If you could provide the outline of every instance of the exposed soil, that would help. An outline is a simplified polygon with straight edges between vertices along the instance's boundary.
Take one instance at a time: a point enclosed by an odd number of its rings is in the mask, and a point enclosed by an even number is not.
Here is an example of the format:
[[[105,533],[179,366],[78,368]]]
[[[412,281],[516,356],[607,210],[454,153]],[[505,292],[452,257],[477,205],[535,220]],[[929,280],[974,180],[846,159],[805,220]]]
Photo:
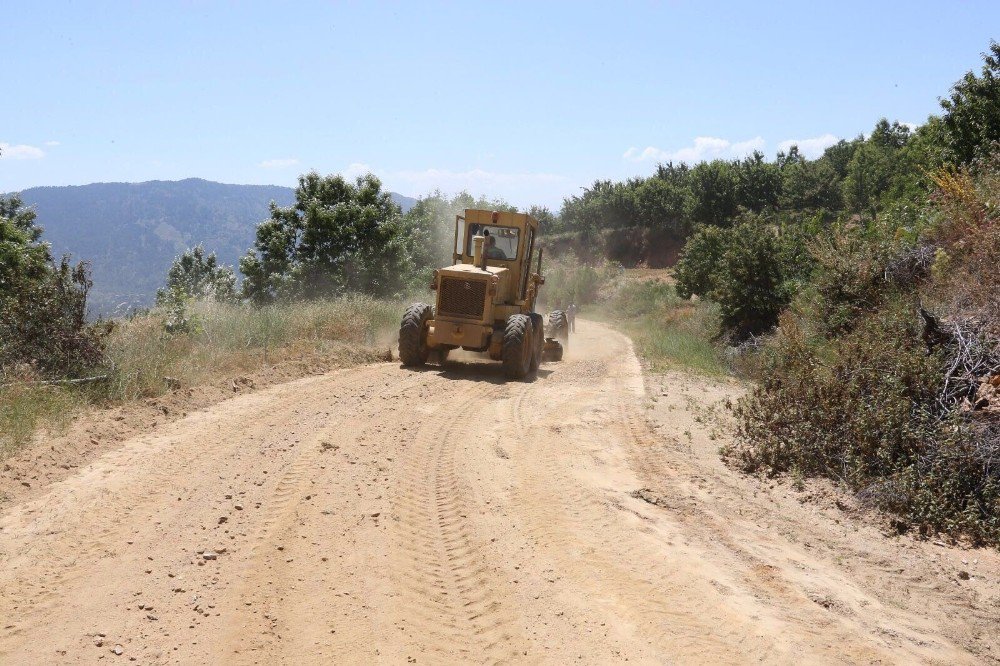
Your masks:
[[[717,451],[726,440],[728,409],[741,387],[678,373],[645,378],[628,339],[597,323],[579,321],[565,362],[544,366],[533,382],[505,382],[498,365],[461,359],[417,372],[387,362],[241,391],[214,405],[136,426],[120,443],[81,457],[50,484],[42,469],[61,469],[60,454],[41,443],[23,456],[38,455],[35,485],[0,507],[0,663],[127,661],[142,663],[372,663],[536,662],[745,663],[880,662],[984,663],[1000,657],[1000,561],[995,551],[969,550],[885,534],[879,523],[860,515],[850,501],[818,483],[800,490],[743,476],[723,466]]]

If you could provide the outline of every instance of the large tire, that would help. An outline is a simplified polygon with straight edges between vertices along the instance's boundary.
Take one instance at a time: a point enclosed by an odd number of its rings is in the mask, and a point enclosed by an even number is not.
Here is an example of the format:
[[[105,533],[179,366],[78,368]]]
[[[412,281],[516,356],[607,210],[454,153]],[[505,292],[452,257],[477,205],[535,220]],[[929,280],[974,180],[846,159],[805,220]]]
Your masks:
[[[399,334],[399,350],[401,363],[406,366],[422,366],[427,362],[430,350],[427,345],[427,328],[426,324],[432,317],[432,306],[422,303],[414,303],[406,311],[402,319]]]
[[[548,355],[546,360],[550,361],[557,362],[561,361],[563,357],[563,348],[562,343],[557,341],[554,348],[549,351]]]
[[[568,348],[569,334],[569,321],[565,312],[561,310],[554,310],[549,315],[548,327],[550,331],[550,335],[561,343],[564,350]]]
[[[510,316],[507,320],[504,333],[501,358],[504,374],[511,379],[523,379],[530,370],[533,353],[532,326],[530,318],[523,314],[516,314]]]
[[[545,344],[544,323],[544,318],[539,313],[530,313],[529,316],[531,320],[533,341],[533,351],[530,366],[530,371],[537,371],[542,361],[543,352]]]

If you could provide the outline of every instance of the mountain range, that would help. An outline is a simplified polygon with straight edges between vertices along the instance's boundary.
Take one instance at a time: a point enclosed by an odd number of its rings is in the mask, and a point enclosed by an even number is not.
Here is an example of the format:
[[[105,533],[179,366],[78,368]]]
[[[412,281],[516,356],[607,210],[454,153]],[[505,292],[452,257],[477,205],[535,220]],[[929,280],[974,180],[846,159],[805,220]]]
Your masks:
[[[280,186],[226,184],[193,178],[179,181],[154,181],[139,183],[100,183],[78,186],[37,187],[20,192],[23,202],[36,210],[38,224],[44,228],[43,239],[51,243],[55,257],[70,252],[75,260],[85,260],[91,263],[94,283],[90,300],[92,315],[109,315],[152,304],[157,288],[163,286],[167,270],[174,258],[188,248],[201,243],[207,251],[215,251],[221,263],[235,266],[253,243],[256,225],[267,218],[271,201],[285,207],[294,203],[294,189]],[[406,212],[417,200],[391,192],[392,199]]]

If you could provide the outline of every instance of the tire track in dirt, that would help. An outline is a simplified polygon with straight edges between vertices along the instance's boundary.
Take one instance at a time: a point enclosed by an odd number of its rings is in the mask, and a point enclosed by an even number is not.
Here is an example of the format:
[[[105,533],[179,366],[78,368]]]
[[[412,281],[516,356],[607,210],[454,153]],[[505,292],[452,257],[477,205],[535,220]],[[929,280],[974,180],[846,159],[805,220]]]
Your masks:
[[[301,515],[302,505],[311,501],[322,489],[316,487],[326,465],[319,464],[330,451],[355,451],[357,443],[379,427],[379,413],[385,410],[385,403],[398,398],[427,380],[416,374],[392,385],[392,392],[376,395],[372,388],[383,376],[390,377],[395,369],[387,366],[373,377],[361,374],[337,386],[337,395],[326,398],[334,401],[339,413],[303,440],[295,439],[298,453],[282,473],[269,496],[266,509],[257,521],[259,525],[249,540],[249,559],[243,564],[239,585],[228,594],[238,612],[228,622],[228,631],[215,652],[219,660],[231,660],[240,655],[253,654],[255,659],[265,656],[273,660],[280,660],[282,639],[300,629],[292,624],[299,619],[297,615],[283,613],[285,599],[295,595],[303,573],[297,565],[292,566],[285,545],[295,543],[295,528],[303,521]],[[327,646],[333,656],[354,654],[359,647],[360,637],[370,635],[372,628],[368,626],[351,627],[356,631],[340,631]],[[322,623],[322,617],[316,617],[313,622]],[[265,580],[259,572],[269,572]]]
[[[489,568],[482,560],[468,517],[473,510],[466,483],[459,472],[457,444],[477,425],[463,420],[464,415],[475,414],[474,405],[494,400],[502,390],[490,384],[483,393],[469,393],[464,399],[443,405],[442,413],[422,420],[408,441],[401,467],[399,487],[392,501],[396,550],[393,571],[403,596],[395,622],[413,643],[413,651],[426,658],[445,663],[457,660],[493,663],[503,663],[520,654],[518,647],[522,641],[513,625],[514,617],[502,606],[502,582],[491,576]],[[446,380],[437,388],[445,389]]]
[[[623,629],[629,650],[642,650],[638,656],[653,659],[656,654],[671,654],[682,661],[712,651],[714,663],[744,663],[748,655],[744,648],[727,653],[720,647],[735,643],[733,633],[725,631],[735,619],[719,616],[715,608],[699,599],[695,589],[663,571],[668,561],[641,529],[626,535],[617,529],[623,509],[620,489],[591,485],[573,473],[577,466],[564,449],[539,450],[519,472],[526,481],[521,505],[541,508],[528,514],[531,535],[544,549],[538,556],[550,558],[550,568],[561,573],[573,585],[589,592],[587,596]],[[581,430],[608,438],[609,413],[599,407],[602,395],[614,389],[604,361],[581,360],[569,365],[544,389],[549,405],[542,418],[525,418],[527,404],[541,401],[541,389],[534,385],[511,404],[511,417],[520,425],[516,429],[529,443],[533,439],[578,441],[572,431]],[[682,609],[670,603],[668,592],[689,599]],[[616,461],[597,458],[600,465],[614,465]],[[595,406],[603,415],[594,420]]]

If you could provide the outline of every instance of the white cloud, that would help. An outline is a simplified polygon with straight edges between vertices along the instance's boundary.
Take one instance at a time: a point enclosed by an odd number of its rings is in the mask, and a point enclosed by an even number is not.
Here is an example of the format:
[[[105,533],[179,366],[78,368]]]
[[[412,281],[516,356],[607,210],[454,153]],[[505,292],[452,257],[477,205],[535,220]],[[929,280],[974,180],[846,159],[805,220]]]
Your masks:
[[[555,174],[535,172],[505,173],[485,170],[478,168],[461,171],[436,168],[417,170],[382,170],[365,163],[352,163],[339,172],[346,178],[352,178],[372,172],[381,179],[386,189],[411,196],[426,196],[436,190],[450,196],[466,190],[474,196],[498,197],[516,205],[542,204],[556,207],[559,201],[577,188],[569,178]]]
[[[44,145],[50,147],[55,147],[61,145],[60,141],[51,140],[49,141],[44,142]]]
[[[466,189],[472,193],[482,192],[491,193],[495,191],[499,192],[503,188],[566,182],[566,177],[545,173],[501,173],[475,169],[464,171],[458,171],[430,168],[419,171],[400,171],[389,175],[394,179],[404,181],[413,185],[417,191],[430,191],[438,188],[447,192],[456,192]]]
[[[46,154],[38,147],[22,144],[13,145],[5,142],[0,142],[0,159],[13,159],[17,160],[34,159],[42,159]]]
[[[264,160],[257,165],[258,167],[270,169],[281,169],[291,167],[297,165],[300,161],[296,158],[276,158],[274,159]]]
[[[623,154],[622,158],[634,162],[653,161],[663,162],[668,161],[683,162],[691,164],[711,159],[744,157],[756,150],[763,150],[766,145],[765,141],[762,137],[758,136],[748,140],[735,142],[715,137],[696,137],[693,145],[673,151],[668,151],[652,146],[641,149],[631,147]]]
[[[345,169],[341,171],[341,175],[347,180],[352,180],[370,173],[375,173],[375,171],[369,164],[356,162],[348,165]]]
[[[797,145],[799,149],[800,154],[809,159],[815,159],[821,156],[826,149],[839,141],[839,138],[832,134],[828,133],[817,137],[802,139],[792,139],[781,141],[778,145],[779,150],[787,153],[792,145]]]

